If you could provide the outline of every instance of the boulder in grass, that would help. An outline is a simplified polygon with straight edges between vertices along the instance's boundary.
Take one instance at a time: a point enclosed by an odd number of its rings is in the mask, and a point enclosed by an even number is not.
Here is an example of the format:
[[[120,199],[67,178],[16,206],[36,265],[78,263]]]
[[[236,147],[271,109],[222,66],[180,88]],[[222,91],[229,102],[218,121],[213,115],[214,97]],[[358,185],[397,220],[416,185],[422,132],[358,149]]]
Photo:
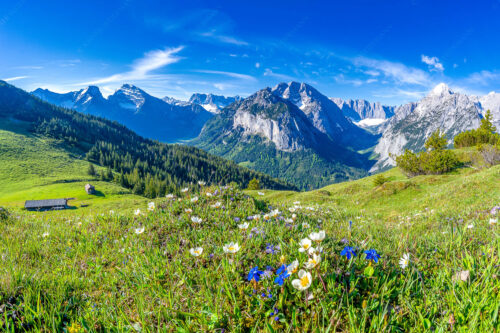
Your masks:
[[[94,186],[90,184],[86,184],[85,186],[85,190],[87,194],[95,194],[96,190],[95,192],[95,188]]]

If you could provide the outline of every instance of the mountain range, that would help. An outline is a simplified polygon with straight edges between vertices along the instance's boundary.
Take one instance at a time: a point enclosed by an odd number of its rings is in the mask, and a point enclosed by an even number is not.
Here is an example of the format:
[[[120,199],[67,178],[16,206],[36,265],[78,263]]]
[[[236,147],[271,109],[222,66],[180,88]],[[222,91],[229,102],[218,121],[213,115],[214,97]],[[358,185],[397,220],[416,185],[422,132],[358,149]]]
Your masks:
[[[286,180],[304,189],[315,188],[331,183],[355,178],[394,166],[392,154],[398,155],[405,149],[422,150],[425,140],[438,128],[444,131],[450,143],[456,134],[478,126],[481,118],[489,108],[492,112],[495,125],[500,128],[500,94],[493,92],[485,96],[472,96],[453,91],[444,84],[440,84],[421,100],[397,106],[389,106],[363,100],[347,100],[327,97],[306,83],[291,82],[279,84],[272,88],[265,88],[246,98],[196,93],[186,102],[167,97],[159,99],[132,85],[124,85],[108,98],[104,98],[96,86],[65,94],[59,94],[40,89],[35,90],[32,94],[53,104],[118,121],[144,136],[162,141],[173,142],[192,139],[187,143],[254,169]]]

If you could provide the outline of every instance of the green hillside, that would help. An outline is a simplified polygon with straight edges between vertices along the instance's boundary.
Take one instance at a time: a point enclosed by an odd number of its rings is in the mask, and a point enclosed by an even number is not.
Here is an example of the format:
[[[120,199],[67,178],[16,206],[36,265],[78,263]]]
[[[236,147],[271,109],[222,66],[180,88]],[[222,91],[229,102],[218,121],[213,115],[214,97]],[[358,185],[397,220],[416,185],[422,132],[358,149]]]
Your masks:
[[[121,187],[114,183],[98,181],[86,174],[90,163],[82,159],[81,151],[75,150],[68,150],[66,146],[56,140],[33,134],[29,132],[29,123],[0,117],[0,205],[8,207],[22,207],[25,200],[31,200],[57,198],[76,198],[68,203],[72,206],[79,208],[74,212],[78,213],[95,209],[113,208],[120,209],[136,203],[145,202],[145,198],[132,194],[130,190]],[[96,187],[97,195],[87,195],[83,187],[89,182]],[[88,208],[80,208],[82,204],[87,205]],[[99,166],[95,166],[99,171]]]
[[[299,200],[302,204],[320,205],[330,207],[341,207],[345,209],[354,211],[365,210],[386,217],[397,216],[401,214],[421,211],[431,209],[445,213],[466,208],[473,210],[500,203],[500,165],[490,168],[478,169],[474,167],[466,167],[446,175],[425,175],[409,178],[402,174],[397,167],[382,173],[389,181],[381,186],[374,186],[375,175],[354,181],[335,184],[317,190],[306,192],[280,191],[248,191],[251,195],[276,203],[291,203]],[[266,193],[260,197],[257,192]]]

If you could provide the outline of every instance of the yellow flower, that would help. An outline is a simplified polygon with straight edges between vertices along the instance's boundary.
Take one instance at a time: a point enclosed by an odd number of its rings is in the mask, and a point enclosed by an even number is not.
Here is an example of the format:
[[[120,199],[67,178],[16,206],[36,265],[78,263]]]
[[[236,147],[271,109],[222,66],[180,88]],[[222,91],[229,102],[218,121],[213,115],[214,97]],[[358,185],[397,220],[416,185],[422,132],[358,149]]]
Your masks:
[[[67,327],[67,331],[70,333],[78,333],[82,331],[82,327],[78,324],[79,323],[73,322],[71,326]]]

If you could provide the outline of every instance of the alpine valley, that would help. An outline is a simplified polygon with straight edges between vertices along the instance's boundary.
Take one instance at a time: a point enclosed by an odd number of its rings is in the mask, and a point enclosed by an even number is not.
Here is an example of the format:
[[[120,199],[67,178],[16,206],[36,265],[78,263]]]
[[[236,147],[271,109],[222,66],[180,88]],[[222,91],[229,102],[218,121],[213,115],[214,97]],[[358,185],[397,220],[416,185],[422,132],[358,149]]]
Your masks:
[[[165,142],[182,142],[234,161],[238,164],[286,181],[302,189],[313,189],[337,182],[355,179],[390,168],[395,164],[391,156],[399,154],[406,149],[418,151],[423,150],[425,140],[438,128],[445,132],[451,146],[453,137],[460,132],[478,127],[481,119],[487,110],[492,110],[494,124],[500,129],[500,93],[492,92],[485,96],[473,96],[453,91],[444,83],[438,85],[421,100],[397,106],[389,106],[363,100],[346,100],[336,97],[327,97],[306,83],[290,82],[263,89],[246,98],[194,93],[188,101],[181,101],[167,97],[159,99],[134,86],[126,84],[105,99],[97,87],[92,86],[78,91],[61,94],[42,89],[34,90],[32,94],[55,105],[118,121],[143,136]]]

